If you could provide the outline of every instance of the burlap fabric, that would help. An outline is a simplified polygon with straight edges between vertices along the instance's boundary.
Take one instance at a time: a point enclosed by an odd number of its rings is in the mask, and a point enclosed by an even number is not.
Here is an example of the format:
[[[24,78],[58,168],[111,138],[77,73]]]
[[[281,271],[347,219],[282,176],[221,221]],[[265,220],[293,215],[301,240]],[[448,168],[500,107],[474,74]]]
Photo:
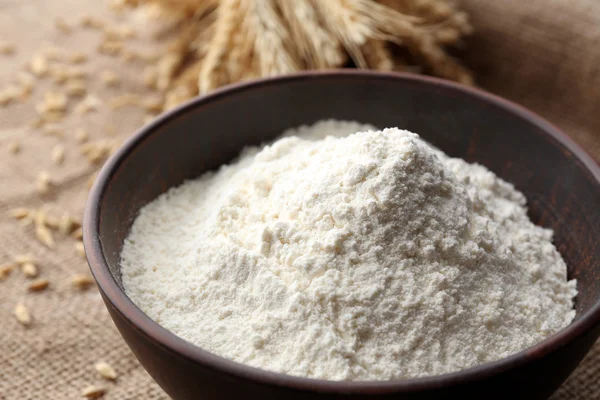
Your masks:
[[[68,283],[71,275],[87,271],[85,261],[74,251],[74,240],[57,236],[57,247],[51,251],[36,242],[31,227],[23,227],[6,217],[6,211],[14,207],[39,207],[45,203],[52,204],[50,210],[58,214],[64,211],[81,215],[87,193],[85,181],[93,170],[80,154],[72,133],[76,127],[86,127],[93,139],[111,136],[124,138],[142,123],[142,113],[133,107],[112,113],[105,106],[90,116],[69,116],[63,125],[66,137],[61,140],[26,127],[35,115],[34,104],[51,84],[46,82],[38,84],[31,102],[0,110],[0,264],[9,261],[17,253],[31,253],[39,259],[40,275],[50,280],[49,290],[39,293],[27,293],[27,280],[17,270],[0,284],[0,399],[59,399],[80,398],[82,388],[90,384],[104,384],[108,389],[105,399],[164,399],[168,398],[139,365],[115,329],[96,290],[77,291]],[[511,0],[495,1],[467,0],[462,3],[471,12],[477,32],[470,42],[469,61],[477,72],[480,84],[490,90],[528,106],[561,127],[599,160],[600,151],[600,3],[596,0]],[[139,81],[140,65],[118,63],[108,57],[95,55],[94,49],[101,38],[97,32],[79,30],[67,36],[56,31],[53,20],[57,15],[71,21],[83,14],[92,14],[114,21],[125,18],[108,13],[101,2],[73,0],[0,0],[0,36],[18,44],[17,55],[0,59],[0,87],[9,83],[15,74],[44,42],[54,42],[64,48],[83,51],[93,55],[84,68],[90,72],[89,90],[105,100],[117,94],[117,90],[105,88],[96,77],[103,68],[117,69],[123,78],[120,91],[144,91]],[[585,361],[552,399],[600,399],[600,344],[597,344]],[[36,193],[34,179],[42,168],[50,171],[56,189],[44,197]],[[108,361],[120,375],[115,383],[103,382],[94,371],[93,364],[100,360]],[[16,302],[24,302],[33,312],[33,325],[26,329],[15,321],[13,312]],[[50,154],[51,149],[58,141],[66,146],[66,158],[63,166],[54,166]],[[24,147],[19,155],[7,155],[7,144],[18,137]],[[135,45],[150,46],[140,40]]]

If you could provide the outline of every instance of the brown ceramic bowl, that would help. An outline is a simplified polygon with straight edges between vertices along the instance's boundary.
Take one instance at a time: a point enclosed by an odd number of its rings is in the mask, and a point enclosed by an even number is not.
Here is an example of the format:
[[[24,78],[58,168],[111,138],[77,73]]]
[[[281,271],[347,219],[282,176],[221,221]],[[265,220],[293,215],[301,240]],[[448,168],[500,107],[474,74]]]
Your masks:
[[[104,166],[89,197],[84,220],[84,239],[88,260],[110,314],[125,340],[141,363],[166,392],[176,400],[191,399],[274,398],[289,399],[387,398],[402,399],[544,399],[554,392],[579,363],[600,334],[600,170],[597,164],[564,134],[532,113],[514,104],[478,90],[431,78],[359,71],[304,74],[264,80],[229,87],[196,99],[162,116],[135,134]],[[530,215],[534,222],[554,229],[556,245],[568,264],[569,277],[578,279],[577,316],[571,325],[543,342],[505,359],[454,373],[418,379],[378,382],[337,382],[299,378],[252,368],[222,358],[184,341],[151,320],[127,297],[122,288],[119,264],[121,246],[140,208],[168,189],[231,160],[245,146],[270,140],[286,128],[316,121],[325,118],[347,119],[370,123],[380,127],[396,126],[414,131],[450,155],[483,164],[525,193],[529,201]]]

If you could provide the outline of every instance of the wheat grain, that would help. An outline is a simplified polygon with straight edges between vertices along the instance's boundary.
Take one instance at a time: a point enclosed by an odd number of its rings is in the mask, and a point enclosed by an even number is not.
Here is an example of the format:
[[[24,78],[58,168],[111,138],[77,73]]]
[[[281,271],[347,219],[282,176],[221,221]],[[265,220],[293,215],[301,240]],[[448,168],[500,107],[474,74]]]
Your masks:
[[[86,85],[85,85],[84,81],[77,79],[73,79],[68,81],[66,86],[65,89],[66,93],[70,96],[77,97],[81,97],[85,95],[87,91]]]
[[[63,93],[51,91],[47,91],[44,96],[44,106],[45,106],[44,110],[52,112],[52,111],[65,112],[67,105],[67,96]]]
[[[78,240],[81,240],[83,236],[82,228],[77,228],[71,233],[71,237]],[[95,177],[95,175],[92,175],[92,177]],[[93,179],[92,182],[93,184]]]
[[[92,286],[94,282],[93,278],[88,275],[78,274],[80,275],[76,275],[71,278],[71,282],[73,286],[80,290],[85,290]]]
[[[30,262],[26,262],[21,265],[21,270],[24,276],[28,278],[33,278],[37,276],[38,275],[38,271],[37,267],[34,263]]]
[[[13,264],[2,264],[4,265],[0,265],[0,281],[4,280],[11,274],[15,267]]]
[[[102,378],[113,381],[117,379],[117,374],[115,370],[108,363],[104,362],[99,362],[95,364],[95,368]]]
[[[0,55],[11,55],[15,54],[16,50],[16,46],[12,43],[4,42],[0,42]]]
[[[43,127],[42,131],[44,135],[48,136],[52,136],[61,139],[65,137],[64,132],[58,125],[52,124],[51,125],[47,125]]]
[[[41,54],[36,54],[32,59],[30,63],[30,68],[33,73],[34,74],[39,77],[45,76],[48,72],[48,64],[47,60],[45,56]]]
[[[54,230],[58,229],[59,225],[59,218],[56,217],[51,215],[46,215],[45,220],[45,225],[50,228]]]
[[[105,85],[108,86],[118,86],[120,82],[120,78],[119,77],[114,71],[110,70],[103,70],[101,73],[101,78]]]
[[[103,397],[106,392],[106,388],[99,386],[94,385],[90,385],[82,390],[82,395],[87,398],[90,399],[97,399]]]
[[[88,56],[84,53],[80,52],[74,52],[69,55],[69,61],[74,64],[80,64],[85,62],[88,60]]]
[[[96,179],[98,175],[99,174],[95,173],[91,175],[90,176],[86,181],[86,185],[88,189],[91,189],[94,184]]]
[[[58,165],[62,164],[64,160],[65,155],[65,151],[63,146],[61,145],[55,145],[52,150],[51,156],[54,163]]]
[[[97,49],[99,53],[111,56],[117,56],[122,52],[123,48],[123,43],[117,40],[112,40],[104,39],[100,44]]]
[[[109,101],[109,105],[112,109],[116,109],[131,105],[139,105],[140,101],[140,96],[135,93],[125,93],[116,97],[115,97]]]
[[[58,229],[60,233],[64,235],[68,235],[73,231],[74,227],[73,221],[71,217],[67,214],[63,214],[59,219],[58,225]]]
[[[49,285],[49,281],[46,279],[41,278],[33,281],[27,287],[29,291],[36,292],[46,290]]]
[[[147,98],[142,101],[142,104],[145,110],[150,113],[158,113],[163,109],[163,105],[164,103],[162,99],[158,98]]]
[[[53,78],[55,84],[63,84],[67,81],[69,77],[67,71],[63,66],[51,65],[50,64],[48,71],[48,75]]]
[[[75,106],[74,111],[78,114],[86,114],[92,111],[96,111],[99,107],[101,103],[100,99],[93,95],[88,94]]]
[[[68,24],[62,18],[59,18],[55,19],[55,27],[61,32],[65,34],[71,34],[72,32],[72,27]]]
[[[19,141],[18,140],[14,140],[10,142],[8,146],[8,150],[10,154],[15,154],[19,153],[21,149],[21,145]]]
[[[30,254],[19,254],[14,257],[14,262],[20,265],[27,263],[36,263],[37,261],[35,257]]]
[[[27,208],[19,207],[20,208],[16,208],[12,209],[8,212],[9,216],[18,220],[28,217],[31,214],[31,210]]]
[[[32,319],[31,314],[28,308],[23,304],[22,303],[18,303],[15,308],[14,313],[17,320],[21,325],[26,326],[30,326],[32,322]]]
[[[105,23],[101,20],[95,17],[89,15],[85,15],[83,16],[82,16],[79,22],[82,27],[94,29],[102,29],[105,25]]]
[[[75,243],[75,249],[78,255],[82,257],[83,258],[87,257],[86,256],[85,250],[83,242],[79,241]]]
[[[84,128],[80,128],[76,130],[74,136],[77,142],[80,143],[84,143],[89,139],[89,135],[87,131],[88,130],[82,129]]]
[[[45,194],[46,193],[50,190],[51,182],[50,174],[46,171],[41,171],[38,175],[36,181],[36,187],[37,191],[41,194]]]
[[[51,231],[43,225],[38,225],[40,226],[36,226],[35,231],[36,236],[39,241],[44,245],[49,248],[54,248],[55,244]]]
[[[28,90],[32,90],[35,84],[35,77],[29,73],[25,71],[20,71],[17,75],[17,80],[22,87],[28,89]]]

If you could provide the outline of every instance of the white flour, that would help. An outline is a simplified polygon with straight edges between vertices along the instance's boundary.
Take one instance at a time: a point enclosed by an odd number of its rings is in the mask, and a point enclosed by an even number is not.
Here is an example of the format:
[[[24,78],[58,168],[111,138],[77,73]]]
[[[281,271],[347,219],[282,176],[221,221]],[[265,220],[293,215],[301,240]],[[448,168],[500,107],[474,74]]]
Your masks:
[[[566,265],[551,242],[553,232],[533,225],[527,218],[524,195],[483,167],[449,157],[423,142],[416,134],[396,129],[366,132],[373,127],[346,122],[328,121],[286,132],[285,137],[262,149],[247,149],[236,162],[169,191],[142,209],[121,252],[123,283],[130,298],[154,320],[185,339],[221,356],[253,366],[304,377],[338,380],[382,380],[440,374],[503,358],[538,342],[569,324],[574,316],[575,281],[566,282]]]

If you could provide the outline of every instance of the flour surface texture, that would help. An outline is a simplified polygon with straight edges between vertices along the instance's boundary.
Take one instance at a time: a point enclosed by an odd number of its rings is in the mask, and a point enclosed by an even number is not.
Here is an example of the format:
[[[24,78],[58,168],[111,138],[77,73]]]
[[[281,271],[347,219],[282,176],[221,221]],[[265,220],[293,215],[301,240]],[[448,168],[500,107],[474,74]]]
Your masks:
[[[574,317],[575,281],[567,281],[565,264],[552,242],[552,231],[536,226],[528,220],[525,196],[484,167],[449,157],[426,143],[416,134],[394,128],[381,131],[367,125],[338,121],[325,121],[288,131],[267,147],[246,149],[235,162],[170,190],[143,208],[134,223],[121,255],[123,283],[129,297],[154,320],[191,343],[234,361],[269,370],[305,377],[335,380],[386,380],[441,374],[500,359],[534,344],[568,325]]]

